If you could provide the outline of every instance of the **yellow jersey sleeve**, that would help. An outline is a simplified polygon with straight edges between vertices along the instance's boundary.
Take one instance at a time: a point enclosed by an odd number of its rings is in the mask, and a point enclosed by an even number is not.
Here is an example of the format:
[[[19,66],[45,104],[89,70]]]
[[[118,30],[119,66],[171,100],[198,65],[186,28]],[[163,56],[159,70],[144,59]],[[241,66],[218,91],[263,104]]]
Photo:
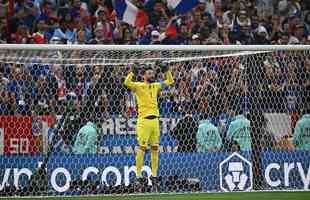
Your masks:
[[[132,80],[134,75],[133,72],[130,72],[126,77],[124,83],[125,86],[129,89],[135,91],[137,88],[139,84],[138,82],[135,82]]]

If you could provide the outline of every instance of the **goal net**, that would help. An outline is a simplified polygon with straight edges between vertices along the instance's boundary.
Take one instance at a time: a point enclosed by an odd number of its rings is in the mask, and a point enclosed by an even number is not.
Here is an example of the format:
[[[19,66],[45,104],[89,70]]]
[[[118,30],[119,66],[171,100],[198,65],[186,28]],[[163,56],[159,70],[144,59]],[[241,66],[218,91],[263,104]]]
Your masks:
[[[139,147],[137,142],[136,127],[139,110],[135,91],[130,90],[122,84],[131,69],[135,72],[134,81],[144,81],[146,68],[153,68],[155,81],[161,83],[166,79],[168,66],[175,82],[169,87],[162,86],[157,98],[159,111],[160,133],[158,173],[158,192],[166,193],[175,192],[207,192],[269,190],[309,190],[310,176],[310,46],[126,46],[0,45],[0,196],[110,194],[135,193],[136,168],[135,153]],[[151,155],[149,146],[146,151],[142,172],[145,179],[140,193],[154,192],[154,184],[151,180]]]

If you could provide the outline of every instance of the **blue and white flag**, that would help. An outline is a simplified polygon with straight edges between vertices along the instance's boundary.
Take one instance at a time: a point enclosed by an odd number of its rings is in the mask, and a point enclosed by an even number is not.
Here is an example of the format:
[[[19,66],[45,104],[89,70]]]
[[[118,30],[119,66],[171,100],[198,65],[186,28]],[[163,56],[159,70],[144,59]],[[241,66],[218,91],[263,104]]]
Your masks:
[[[177,12],[179,14],[183,14],[189,11],[199,4],[200,2],[200,0],[167,0],[167,4],[168,8],[173,10]]]

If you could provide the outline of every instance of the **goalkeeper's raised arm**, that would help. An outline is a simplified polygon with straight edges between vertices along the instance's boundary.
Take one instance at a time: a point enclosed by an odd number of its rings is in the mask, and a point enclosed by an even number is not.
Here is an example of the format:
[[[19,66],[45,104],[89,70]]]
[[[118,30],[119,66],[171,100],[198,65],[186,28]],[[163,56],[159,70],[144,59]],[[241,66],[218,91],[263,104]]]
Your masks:
[[[171,70],[168,65],[169,64],[165,64],[161,63],[163,64],[159,64],[160,69],[166,73],[166,79],[164,80],[162,84],[163,84],[162,87],[163,88],[164,88],[163,86],[170,86],[174,84],[174,81],[173,76]]]
[[[138,75],[138,71],[137,64],[130,68],[129,72],[125,79],[124,84],[128,89],[133,90],[134,90],[141,85],[141,82],[137,82],[133,81],[133,77]],[[158,64],[157,62],[158,68],[159,66],[162,72],[163,70],[166,74],[166,78],[165,80],[160,82],[161,84],[161,88],[163,88],[167,86],[170,86],[174,84],[174,81],[172,73],[168,65],[166,64]],[[143,77],[145,82],[150,84],[154,82],[154,71],[150,68],[144,68],[140,69],[144,72]],[[149,72],[147,71],[153,71],[151,72],[147,73]]]
[[[124,84],[127,88],[131,90],[135,90],[135,88],[137,88],[139,84],[138,82],[134,82],[133,79],[134,75],[137,74],[137,69],[133,69],[133,67],[131,67],[129,72],[125,79]]]

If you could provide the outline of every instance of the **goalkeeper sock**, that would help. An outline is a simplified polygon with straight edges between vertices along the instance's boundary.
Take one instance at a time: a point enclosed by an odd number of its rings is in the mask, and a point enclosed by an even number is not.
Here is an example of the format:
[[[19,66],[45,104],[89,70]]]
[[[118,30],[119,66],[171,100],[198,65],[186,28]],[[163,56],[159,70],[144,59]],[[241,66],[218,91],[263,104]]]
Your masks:
[[[142,172],[141,172],[144,160],[145,149],[142,147],[141,147],[137,150],[136,157],[136,163],[137,177],[142,177]]]
[[[157,177],[158,165],[159,156],[158,147],[154,148],[154,146],[151,151],[151,165],[152,175],[153,177]]]

